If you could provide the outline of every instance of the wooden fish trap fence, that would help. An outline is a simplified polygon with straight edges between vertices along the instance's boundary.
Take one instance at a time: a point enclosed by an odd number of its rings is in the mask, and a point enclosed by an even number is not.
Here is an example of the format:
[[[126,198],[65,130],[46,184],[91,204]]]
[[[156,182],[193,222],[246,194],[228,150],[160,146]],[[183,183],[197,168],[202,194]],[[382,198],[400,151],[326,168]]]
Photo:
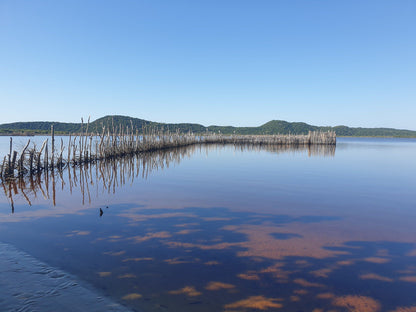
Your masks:
[[[147,152],[140,154],[135,154],[130,157],[110,158],[94,163],[87,163],[77,166],[66,166],[64,170],[47,170],[22,177],[0,181],[0,185],[9,201],[13,214],[14,212],[14,199],[19,197],[24,198],[29,205],[32,206],[32,200],[37,198],[39,195],[46,200],[51,200],[55,207],[59,189],[64,192],[64,188],[68,188],[71,195],[75,192],[80,192],[83,206],[87,201],[90,205],[95,186],[97,193],[115,193],[117,188],[121,187],[127,183],[133,183],[135,179],[140,177],[146,179],[155,171],[162,170],[170,166],[179,164],[183,158],[189,158],[198,148],[202,148],[202,145],[190,145],[192,146],[181,147],[173,149],[165,149],[153,152]]]
[[[186,133],[165,131],[145,126],[139,134],[139,129],[134,129],[133,125],[116,129],[111,129],[103,127],[101,133],[88,133],[88,123],[85,130],[75,136],[69,135],[65,146],[62,136],[58,147],[55,141],[55,135],[53,125],[51,129],[50,145],[48,137],[39,148],[35,145],[30,146],[30,139],[20,152],[13,150],[13,139],[10,137],[10,153],[2,159],[0,170],[0,180],[13,179],[50,170],[61,170],[67,166],[78,166],[83,164],[129,156],[147,152],[156,151],[199,144],[247,144],[263,146],[300,146],[323,145],[336,145],[336,132],[310,132],[306,135],[225,135],[218,133],[194,134],[190,132]]]
[[[53,205],[56,205],[57,198],[64,189],[69,190],[70,194],[80,193],[82,200],[82,204],[91,203],[95,192],[98,199],[101,194],[109,193],[115,193],[117,189],[122,187],[126,184],[133,184],[135,179],[146,179],[155,172],[173,166],[179,165],[183,159],[190,158],[197,152],[206,153],[223,149],[227,144],[195,144],[188,146],[135,154],[129,157],[110,158],[94,163],[87,163],[77,166],[66,166],[64,170],[45,170],[36,174],[27,175],[17,178],[0,181],[0,189],[2,188],[11,205],[12,213],[14,213],[14,199],[24,198],[31,207],[32,200],[39,197],[48,200],[52,200]],[[266,151],[273,154],[288,153],[302,153],[307,152],[309,156],[332,157],[335,153],[335,145],[293,145],[289,146],[279,145],[265,145],[233,144],[235,151],[240,152],[252,151],[261,152]]]

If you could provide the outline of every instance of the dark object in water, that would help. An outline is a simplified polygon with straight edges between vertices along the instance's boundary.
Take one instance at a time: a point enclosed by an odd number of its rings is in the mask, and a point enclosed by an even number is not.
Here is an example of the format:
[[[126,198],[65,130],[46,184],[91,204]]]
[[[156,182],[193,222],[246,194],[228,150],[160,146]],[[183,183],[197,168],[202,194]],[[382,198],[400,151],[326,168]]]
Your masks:
[[[100,218],[103,214],[103,211],[100,207]]]

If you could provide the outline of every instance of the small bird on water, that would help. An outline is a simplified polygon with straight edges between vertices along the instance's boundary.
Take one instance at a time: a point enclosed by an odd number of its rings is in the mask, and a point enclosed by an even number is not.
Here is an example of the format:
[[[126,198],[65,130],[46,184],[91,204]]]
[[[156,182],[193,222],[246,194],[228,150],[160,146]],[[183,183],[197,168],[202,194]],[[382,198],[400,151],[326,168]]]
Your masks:
[[[100,218],[103,214],[103,211],[100,207]]]

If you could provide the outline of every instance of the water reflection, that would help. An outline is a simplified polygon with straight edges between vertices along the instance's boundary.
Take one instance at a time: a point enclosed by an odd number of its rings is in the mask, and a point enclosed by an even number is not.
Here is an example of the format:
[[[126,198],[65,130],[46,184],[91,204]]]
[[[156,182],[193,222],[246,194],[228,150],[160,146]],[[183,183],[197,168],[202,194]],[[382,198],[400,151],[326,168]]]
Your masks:
[[[334,239],[326,231],[346,221],[339,217],[295,216],[233,211],[226,208],[215,208],[185,207],[181,209],[153,209],[115,205],[108,211],[116,211],[104,226],[94,227],[81,223],[85,216],[74,216],[71,226],[61,222],[58,229],[50,225],[32,228],[42,239],[33,239],[27,248],[35,255],[44,255],[49,250],[48,259],[56,266],[65,265],[72,273],[82,277],[102,291],[132,308],[149,311],[313,311],[413,311],[416,301],[412,295],[416,290],[416,268],[413,255],[416,246],[410,237],[407,242],[359,239],[361,232],[356,237],[342,233]],[[13,226],[2,237],[13,236],[17,241],[22,234]],[[317,236],[313,237],[313,231],[323,231]]]
[[[194,145],[180,148],[168,149],[121,158],[104,160],[94,163],[77,166],[69,166],[62,170],[47,171],[13,180],[0,181],[5,195],[10,200],[10,204],[13,214],[15,207],[15,197],[23,197],[31,207],[32,199],[41,196],[46,200],[52,200],[53,205],[56,205],[57,188],[63,191],[67,188],[71,194],[76,187],[82,193],[82,204],[91,203],[92,199],[90,189],[94,186],[102,185],[102,192],[116,193],[116,189],[123,186],[127,183],[133,184],[135,179],[139,178],[146,179],[155,171],[162,170],[179,164],[184,159],[190,158],[196,151],[208,153],[213,150],[220,149],[225,145]],[[233,146],[236,151],[265,151],[276,154],[287,153],[307,153],[309,157],[334,157],[336,145],[286,146],[257,145],[241,144]]]
[[[223,208],[206,209],[195,207],[176,210],[155,210],[147,211],[143,208],[129,208],[117,215],[128,220],[135,233],[132,237],[126,231],[118,233],[115,242],[114,237],[98,241],[112,241],[113,249],[105,254],[113,260],[112,274],[106,276],[110,283],[114,283],[127,273],[132,282],[145,281],[146,286],[136,286],[138,292],[151,301],[157,293],[157,300],[170,309],[185,311],[240,311],[263,310],[274,311],[281,308],[287,311],[311,310],[311,306],[324,311],[392,311],[414,306],[416,302],[412,295],[416,289],[414,277],[416,271],[411,254],[416,246],[410,237],[407,242],[366,241],[358,235],[354,236],[342,234],[332,238],[326,231],[346,221],[339,218],[310,216],[294,217],[286,215],[274,215],[233,211]],[[111,267],[103,265],[102,271],[106,272]],[[313,235],[319,228],[323,233]],[[155,279],[163,284],[154,285]]]
[[[242,311],[339,311],[415,311],[416,275],[416,231],[410,217],[412,213],[400,207],[412,204],[413,197],[402,196],[387,208],[394,213],[389,215],[384,209],[389,188],[382,189],[383,197],[374,197],[370,203],[351,199],[355,184],[328,189],[327,183],[316,200],[316,189],[303,188],[299,181],[307,177],[307,170],[319,163],[317,170],[330,172],[333,176],[314,178],[306,185],[318,184],[331,177],[330,184],[339,179],[342,164],[314,158],[302,167],[305,157],[294,157],[285,162],[277,162],[267,153],[269,162],[262,164],[266,157],[252,158],[252,152],[240,163],[234,157],[223,162],[212,180],[207,173],[217,164],[216,160],[194,179],[194,169],[207,164],[199,159],[196,166],[187,168],[189,175],[162,176],[157,182],[137,184],[138,189],[145,188],[146,192],[155,191],[145,198],[132,187],[133,197],[123,198],[127,193],[121,187],[133,182],[143,182],[157,170],[178,163],[199,149],[195,147],[173,156],[172,151],[165,151],[165,155],[145,155],[136,159],[123,160],[123,164],[110,162],[63,172],[63,176],[43,177],[42,190],[37,189],[38,196],[53,196],[53,178],[57,189],[84,189],[86,204],[92,196],[86,194],[94,188],[99,188],[101,193],[115,195],[108,207],[100,203],[80,212],[75,209],[60,209],[71,212],[61,218],[23,218],[13,224],[5,222],[0,224],[0,235],[5,242],[15,244],[37,258],[82,278],[101,292],[135,310],[148,311]],[[185,201],[194,193],[223,196],[222,201],[200,199],[194,206]],[[240,176],[252,182],[235,186],[236,173],[253,159],[258,162]],[[295,203],[284,197],[291,192],[299,194],[299,189],[303,189],[304,200]],[[217,182],[223,192],[207,192],[206,180]],[[289,171],[297,182],[290,185],[288,176],[280,168],[289,164]],[[16,196],[14,189],[21,190],[17,187],[6,185],[5,190]],[[349,193],[341,201],[339,196],[346,188]],[[211,146],[199,151],[203,152],[222,147]],[[308,150],[291,150],[290,153],[308,153]],[[26,196],[32,200],[33,194],[24,189]],[[356,179],[363,178],[361,171],[356,171]],[[331,209],[319,209],[326,203]],[[267,180],[261,184],[254,177]],[[270,185],[270,192],[261,192]],[[263,209],[268,205],[273,205],[272,209]],[[273,165],[275,170],[267,177]],[[164,201],[154,203],[162,196]],[[227,181],[230,172],[235,174]],[[224,170],[234,165],[234,170]],[[99,218],[100,208],[104,215]],[[183,163],[180,172],[187,166]],[[47,178],[50,186],[44,185]],[[248,187],[255,185],[253,192]],[[187,186],[197,184],[197,188]],[[283,191],[277,194],[283,185]]]

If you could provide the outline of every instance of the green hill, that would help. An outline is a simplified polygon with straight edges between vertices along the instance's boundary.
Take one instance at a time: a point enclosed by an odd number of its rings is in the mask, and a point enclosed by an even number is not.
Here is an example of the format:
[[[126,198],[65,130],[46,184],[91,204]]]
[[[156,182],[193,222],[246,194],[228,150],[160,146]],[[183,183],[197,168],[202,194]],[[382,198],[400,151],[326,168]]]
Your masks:
[[[258,127],[211,126],[207,127],[199,124],[191,123],[183,123],[175,124],[161,123],[125,116],[114,115],[112,116],[106,116],[93,121],[89,125],[89,132],[101,132],[104,127],[111,130],[132,125],[136,129],[140,131],[145,127],[151,127],[159,129],[168,129],[173,132],[178,130],[182,132],[205,133],[206,131],[215,132],[220,132],[224,134],[306,134],[310,131],[323,131],[334,130],[338,136],[360,136],[403,137],[416,137],[416,131],[387,128],[351,128],[346,126],[324,127],[311,125],[301,122],[290,122],[279,120],[272,120]],[[82,124],[78,123],[44,122],[36,122],[19,122],[4,124],[0,124],[0,135],[26,135],[45,134],[49,133],[52,125],[54,124],[55,134],[73,134],[81,132]],[[84,132],[86,127],[86,121],[83,125]]]

